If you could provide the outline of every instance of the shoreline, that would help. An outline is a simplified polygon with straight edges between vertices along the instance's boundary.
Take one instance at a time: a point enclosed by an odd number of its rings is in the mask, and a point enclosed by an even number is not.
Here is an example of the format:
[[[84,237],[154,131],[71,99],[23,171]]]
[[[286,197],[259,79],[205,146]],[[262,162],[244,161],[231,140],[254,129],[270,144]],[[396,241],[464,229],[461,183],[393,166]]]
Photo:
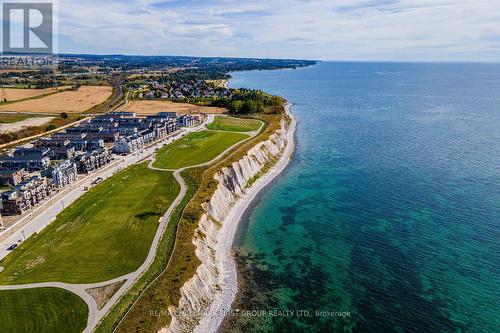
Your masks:
[[[226,317],[224,314],[230,313],[232,305],[235,301],[238,290],[238,282],[237,267],[233,252],[233,245],[237,231],[242,220],[245,214],[260,192],[264,189],[279,175],[286,169],[292,159],[293,153],[295,149],[295,134],[297,123],[296,119],[291,112],[292,103],[287,103],[285,107],[285,113],[291,118],[291,122],[286,134],[287,139],[287,143],[286,147],[278,161],[266,174],[261,177],[241,196],[230,210],[224,221],[223,226],[219,232],[221,236],[218,242],[215,251],[216,264],[221,276],[220,284],[221,292],[216,295],[205,317],[195,327],[194,332],[205,333],[218,331],[222,323]]]

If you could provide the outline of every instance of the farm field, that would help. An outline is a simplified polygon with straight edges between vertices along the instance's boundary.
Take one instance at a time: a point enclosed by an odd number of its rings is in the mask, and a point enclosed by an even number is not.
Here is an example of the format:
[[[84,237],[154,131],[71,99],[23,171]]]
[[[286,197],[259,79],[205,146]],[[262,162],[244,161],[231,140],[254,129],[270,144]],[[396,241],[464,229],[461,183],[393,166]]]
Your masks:
[[[0,291],[0,323],[2,323],[1,331],[4,333],[22,332],[27,333],[49,333],[56,332],[79,333],[85,329],[87,322],[88,308],[84,301],[79,297],[70,292],[57,288],[35,288],[29,289],[6,290]]]
[[[179,185],[170,172],[155,171],[148,168],[146,162],[138,165],[131,166],[91,189],[58,215],[57,219],[41,232],[31,237],[0,262],[5,269],[0,273],[0,284],[17,284],[55,281],[71,283],[88,283],[105,281],[134,271],[144,262],[157,228],[159,218],[169,206],[180,190]]]
[[[225,150],[241,140],[248,138],[248,135],[240,133],[205,131],[194,132],[187,135],[183,138],[159,150],[156,156],[156,160],[153,166],[166,169],[177,169],[182,167],[204,163],[209,161],[216,157]]]
[[[4,88],[2,92],[2,103],[4,98],[9,102],[43,95],[50,94],[63,91],[69,89],[69,86],[65,86],[63,87],[54,88],[38,89],[33,89],[11,88]]]
[[[0,111],[22,112],[39,113],[59,113],[63,112],[70,113],[78,113],[83,112],[103,102],[111,96],[112,92],[112,87],[108,86],[82,86],[76,91],[66,91],[35,99],[31,99],[8,104],[0,105]]]
[[[244,132],[255,131],[259,129],[262,123],[261,121],[253,119],[220,116],[216,116],[213,122],[207,126],[208,129],[215,130],[219,130],[240,132]]]
[[[180,114],[184,114],[196,112],[219,114],[227,112],[227,110],[223,108],[199,106],[191,104],[185,103],[177,103],[169,101],[155,100],[132,100],[119,111],[125,111],[134,112],[140,115],[150,115],[155,114],[159,112],[176,112]]]

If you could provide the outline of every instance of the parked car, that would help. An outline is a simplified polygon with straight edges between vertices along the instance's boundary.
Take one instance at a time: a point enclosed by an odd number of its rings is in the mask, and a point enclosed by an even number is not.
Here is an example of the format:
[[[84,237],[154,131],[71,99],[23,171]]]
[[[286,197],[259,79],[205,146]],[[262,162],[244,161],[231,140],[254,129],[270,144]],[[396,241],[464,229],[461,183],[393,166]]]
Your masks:
[[[18,245],[17,244],[13,244],[6,249],[9,251],[11,251],[15,249]]]
[[[95,179],[92,183],[93,185],[97,184],[103,180],[101,177],[99,177]]]

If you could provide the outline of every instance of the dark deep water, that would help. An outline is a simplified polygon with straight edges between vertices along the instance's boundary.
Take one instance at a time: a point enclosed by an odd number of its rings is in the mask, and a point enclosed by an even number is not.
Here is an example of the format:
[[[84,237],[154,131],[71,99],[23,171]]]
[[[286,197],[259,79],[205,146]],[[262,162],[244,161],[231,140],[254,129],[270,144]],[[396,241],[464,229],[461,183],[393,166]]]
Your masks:
[[[283,176],[265,191],[243,224],[235,248],[239,255],[239,269],[244,288],[235,307],[242,310],[309,310],[289,315],[236,316],[228,322],[224,331],[267,332],[500,332],[500,65],[486,64],[322,63],[305,69],[235,73],[231,86],[257,88],[283,96],[296,104],[293,111],[299,121],[295,159]],[[345,313],[317,316],[315,310]]]

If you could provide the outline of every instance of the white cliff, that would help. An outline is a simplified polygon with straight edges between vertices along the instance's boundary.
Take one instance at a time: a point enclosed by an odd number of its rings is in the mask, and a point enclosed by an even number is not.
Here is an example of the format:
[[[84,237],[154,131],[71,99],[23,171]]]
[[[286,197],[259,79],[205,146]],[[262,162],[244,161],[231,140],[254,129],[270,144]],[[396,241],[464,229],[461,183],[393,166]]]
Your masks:
[[[235,263],[230,253],[232,243],[237,226],[243,212],[258,192],[266,184],[255,185],[259,183],[267,183],[276,175],[284,169],[290,158],[293,147],[293,134],[295,127],[295,119],[290,124],[282,120],[280,129],[271,135],[268,140],[261,142],[248,151],[247,155],[238,161],[233,163],[231,167],[225,167],[213,177],[219,182],[218,187],[208,203],[203,205],[205,212],[200,219],[193,241],[196,247],[196,254],[201,263],[193,277],[181,287],[181,298],[178,307],[169,309],[172,319],[170,326],[159,332],[191,332],[195,331],[206,332],[215,331],[222,320],[220,312],[229,310],[235,297],[237,288]],[[275,175],[270,178],[268,174],[274,171]]]

